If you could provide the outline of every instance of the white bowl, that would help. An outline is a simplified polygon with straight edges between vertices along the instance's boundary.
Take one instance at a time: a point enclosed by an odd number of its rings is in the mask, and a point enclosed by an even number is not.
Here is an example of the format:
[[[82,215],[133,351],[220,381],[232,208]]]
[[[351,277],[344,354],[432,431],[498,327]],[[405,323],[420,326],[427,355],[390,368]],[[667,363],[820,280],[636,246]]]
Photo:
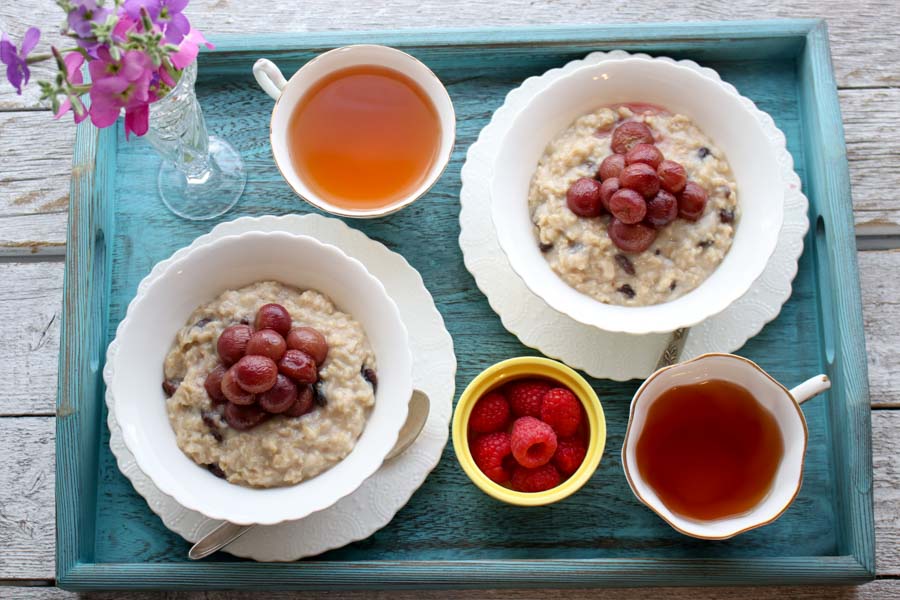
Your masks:
[[[608,331],[636,334],[660,333],[694,325],[722,311],[744,294],[763,271],[776,246],[783,217],[784,192],[776,152],[754,112],[752,103],[707,77],[683,65],[647,57],[623,57],[584,66],[555,81],[540,91],[523,107],[500,142],[491,177],[491,210],[499,242],[511,265],[527,286],[551,307],[580,322]],[[717,269],[698,288],[671,302],[645,307],[627,307],[604,304],[574,289],[555,274],[538,249],[527,201],[530,180],[548,142],[578,117],[604,105],[624,102],[642,102],[660,105],[674,112],[687,115],[723,150],[731,166],[737,185],[741,214],[731,249]]]
[[[148,284],[142,284],[120,325],[108,356],[111,368],[106,368],[107,403],[113,405],[127,447],[141,469],[163,493],[173,497],[180,505],[212,518],[239,524],[270,524],[299,519],[330,506],[355,490],[378,469],[394,444],[405,418],[412,389],[412,365],[407,332],[397,307],[380,282],[357,260],[349,257],[339,249],[306,236],[283,233],[252,232],[225,237],[189,251]],[[340,309],[352,315],[363,326],[377,358],[379,379],[375,403],[365,428],[351,453],[329,470],[291,487],[256,489],[227,483],[196,464],[179,449],[166,412],[166,400],[160,386],[163,362],[177,332],[197,307],[223,292],[262,280],[275,280],[304,289],[311,287],[329,296]]]

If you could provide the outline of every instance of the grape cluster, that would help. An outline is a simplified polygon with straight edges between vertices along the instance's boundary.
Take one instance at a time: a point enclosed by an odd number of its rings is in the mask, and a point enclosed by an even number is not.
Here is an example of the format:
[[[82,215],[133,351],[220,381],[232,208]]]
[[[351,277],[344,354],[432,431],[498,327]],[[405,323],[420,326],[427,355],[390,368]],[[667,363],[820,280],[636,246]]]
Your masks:
[[[607,228],[609,237],[618,248],[625,252],[638,253],[648,249],[656,239],[657,231],[679,217],[694,222],[701,217],[706,207],[707,193],[699,184],[689,180],[685,169],[680,163],[666,159],[654,142],[652,132],[646,124],[636,121],[627,121],[617,126],[612,132],[611,145],[613,152],[602,161],[594,178],[580,178],[571,185],[566,194],[567,207],[578,216],[589,218],[608,213],[612,216]]]
[[[292,320],[287,310],[279,304],[266,304],[258,310],[253,327],[245,323],[231,325],[222,332],[217,341],[217,352],[221,362],[207,375],[204,386],[214,406],[224,406],[222,415],[228,426],[241,431],[251,429],[276,414],[288,417],[298,417],[312,411],[317,395],[313,388],[318,380],[318,369],[328,355],[328,344],[323,334],[317,330],[309,327],[292,328]]]

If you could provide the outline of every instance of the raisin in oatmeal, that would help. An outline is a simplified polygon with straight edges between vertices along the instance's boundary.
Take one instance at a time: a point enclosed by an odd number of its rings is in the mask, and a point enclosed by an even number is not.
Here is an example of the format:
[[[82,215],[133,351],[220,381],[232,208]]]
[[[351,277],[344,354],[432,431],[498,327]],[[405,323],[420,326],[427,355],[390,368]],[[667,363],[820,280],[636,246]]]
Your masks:
[[[168,414],[180,449],[197,463],[230,482],[251,487],[270,487],[294,485],[334,466],[351,452],[366,424],[375,400],[375,357],[362,326],[353,317],[337,309],[329,298],[317,291],[299,289],[269,280],[226,292],[195,310],[178,334],[164,364]],[[267,325],[266,333],[278,343],[266,345],[262,338],[260,354],[275,352],[271,357],[278,358],[278,383],[267,393],[248,394],[247,406],[233,403],[218,391],[228,391],[220,373],[212,396],[207,379],[213,371],[226,369],[237,356],[223,360],[218,340],[225,329],[253,328],[256,313],[265,305],[275,305],[287,310],[286,328],[278,334]],[[281,384],[301,390],[298,400],[290,409],[277,405],[281,400],[277,392]],[[307,347],[310,329],[321,333],[327,343],[327,355]],[[271,360],[248,352],[245,359]],[[294,340],[310,354],[294,350]],[[277,338],[288,338],[287,349]],[[306,393],[306,406],[299,407]]]
[[[540,249],[554,272],[573,288],[603,303],[630,306],[646,306],[671,301],[695,289],[717,268],[730,248],[739,214],[735,180],[723,152],[686,116],[640,106],[640,115],[623,106],[601,108],[578,118],[548,144],[530,183],[528,202]],[[613,154],[611,146],[614,129],[624,122],[643,122],[653,134],[647,145],[655,145],[667,161],[675,161],[683,166],[693,190],[700,186],[706,195],[705,207],[688,218],[674,218],[666,224],[650,223],[649,211],[645,220],[626,226],[616,222],[616,227],[650,235],[642,251],[626,250],[609,237],[619,232],[609,230],[612,217],[603,210],[601,216],[585,217],[579,205],[567,204],[567,193],[576,182],[595,186],[599,195],[600,184],[593,180],[603,159]],[[650,208],[653,192],[644,195]],[[568,207],[574,206],[581,216]]]

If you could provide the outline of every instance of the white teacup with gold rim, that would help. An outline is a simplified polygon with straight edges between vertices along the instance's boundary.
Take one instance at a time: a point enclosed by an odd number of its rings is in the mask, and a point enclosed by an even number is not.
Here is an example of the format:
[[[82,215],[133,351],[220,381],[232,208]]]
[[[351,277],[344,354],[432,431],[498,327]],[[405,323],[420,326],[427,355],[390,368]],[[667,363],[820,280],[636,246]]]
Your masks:
[[[800,404],[831,387],[827,375],[817,375],[789,391],[752,361],[732,354],[704,354],[695,359],[660,369],[644,381],[633,397],[622,453],[623,468],[634,495],[679,532],[697,538],[714,540],[725,539],[772,522],[784,513],[799,492],[808,437],[807,425]]]
[[[261,88],[275,101],[270,124],[270,141],[276,166],[296,194],[321,210],[343,216],[362,218],[380,217],[401,209],[424,195],[439,178],[448,163],[455,142],[455,114],[449,94],[440,80],[425,64],[401,50],[380,45],[352,45],[331,50],[311,59],[286,80],[275,64],[265,58],[257,60],[253,67],[253,74]]]

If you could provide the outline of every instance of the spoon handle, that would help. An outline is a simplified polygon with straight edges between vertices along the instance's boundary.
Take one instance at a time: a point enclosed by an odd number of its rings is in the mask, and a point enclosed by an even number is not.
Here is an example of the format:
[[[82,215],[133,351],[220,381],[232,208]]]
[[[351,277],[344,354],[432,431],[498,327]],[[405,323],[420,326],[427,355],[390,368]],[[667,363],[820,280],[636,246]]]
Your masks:
[[[222,523],[206,535],[193,546],[189,551],[189,557],[193,560],[198,560],[207,557],[235,540],[251,529],[253,526],[236,525],[226,521]]]
[[[658,369],[675,364],[679,359],[685,345],[689,332],[689,328],[679,328],[671,333],[666,346],[659,358],[656,367]]]
[[[417,439],[425,424],[430,410],[430,402],[426,394],[418,390],[414,390],[409,405],[407,419],[398,435],[398,439],[391,451],[387,454],[385,461],[390,460],[403,453]],[[189,551],[189,557],[194,560],[198,560],[210,555],[234,541],[256,525],[236,525],[226,521],[222,523],[194,544]]]

